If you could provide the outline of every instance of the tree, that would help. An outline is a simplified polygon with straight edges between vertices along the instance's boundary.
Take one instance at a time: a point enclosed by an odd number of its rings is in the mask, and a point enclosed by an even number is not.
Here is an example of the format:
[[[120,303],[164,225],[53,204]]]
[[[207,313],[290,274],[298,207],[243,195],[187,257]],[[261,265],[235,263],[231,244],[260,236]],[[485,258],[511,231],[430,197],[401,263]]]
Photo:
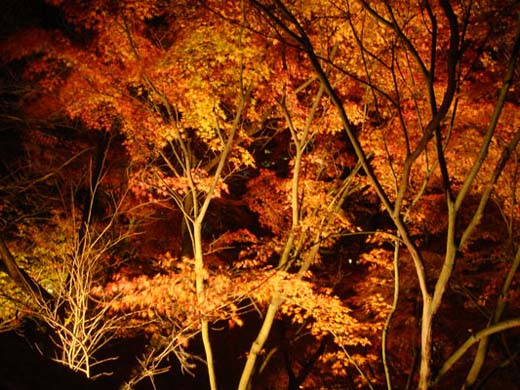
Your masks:
[[[73,370],[82,372],[88,379],[105,373],[103,365],[108,359],[97,360],[98,351],[121,330],[124,317],[106,315],[110,305],[103,297],[96,297],[93,291],[105,281],[104,270],[118,245],[130,236],[129,230],[116,225],[116,220],[121,218],[125,194],[105,186],[101,190],[101,182],[106,170],[105,163],[110,150],[109,143],[101,142],[92,157],[97,157],[96,162],[81,159],[85,153],[76,154],[59,167],[53,167],[41,177],[9,177],[3,190],[10,207],[5,215],[7,225],[15,228],[12,234],[26,238],[22,240],[11,240],[15,254],[8,248],[6,240],[2,238],[1,247],[2,262],[15,284],[22,288],[22,295],[14,285],[13,292],[4,291],[6,307],[2,314],[3,319],[12,320],[21,314],[33,317],[47,327],[56,352],[48,351],[52,358]],[[72,171],[74,178],[58,187],[59,197],[51,198],[49,193],[42,199],[35,198],[31,191],[38,192],[53,185],[52,180]],[[78,173],[73,166],[78,159],[83,164],[90,164],[86,177]],[[85,184],[87,188],[81,203],[76,205]],[[98,199],[104,195],[106,203],[101,207]],[[39,216],[41,222],[37,225],[30,221]],[[100,212],[106,213],[107,219],[100,221]],[[41,172],[28,170],[33,176]],[[21,203],[30,199],[34,204]],[[74,187],[67,189],[67,184]],[[34,213],[28,213],[32,208]]]
[[[480,204],[467,226],[462,229],[462,237],[457,237],[457,220],[462,204],[482,167],[487,156],[491,140],[494,135],[516,67],[518,53],[519,33],[514,39],[503,83],[479,153],[470,168],[460,180],[461,185],[455,190],[446,155],[448,134],[442,134],[442,123],[451,110],[451,121],[448,130],[452,129],[457,111],[457,103],[454,99],[462,84],[461,71],[465,64],[463,55],[464,40],[470,17],[470,7],[455,10],[449,2],[442,0],[437,8],[427,2],[423,6],[428,18],[429,36],[424,38],[429,45],[429,59],[423,61],[423,55],[414,40],[422,38],[409,37],[406,30],[413,26],[414,15],[405,13],[402,21],[397,18],[399,6],[382,5],[380,9],[366,2],[361,2],[361,9],[395,34],[390,60],[378,55],[376,49],[366,47],[373,42],[360,38],[361,33],[353,26],[352,8],[344,11],[363,56],[370,56],[390,72],[389,80],[394,80],[393,91],[387,92],[374,76],[374,72],[366,67],[365,82],[373,91],[375,99],[379,93],[396,105],[397,115],[400,119],[406,147],[402,167],[393,164],[394,155],[387,151],[387,158],[397,187],[394,202],[382,184],[382,175],[378,175],[368,163],[367,154],[355,133],[344,107],[341,95],[333,86],[322,64],[335,63],[331,59],[317,53],[306,28],[282,2],[276,1],[270,6],[254,1],[254,5],[262,11],[283,33],[306,53],[313,67],[342,118],[343,125],[362,165],[385,208],[396,226],[398,233],[413,259],[422,296],[421,349],[419,389],[429,388],[431,382],[432,330],[434,317],[440,307],[448,283],[452,275],[458,251],[463,249],[474,230],[490,197],[492,186],[496,184],[512,150],[516,149],[520,136],[518,131],[509,137],[498,161],[494,163],[494,172],[488,176],[487,190],[480,197]],[[428,142],[435,138],[435,166],[439,169],[442,190],[445,194],[448,212],[448,221],[444,261],[440,272],[434,280],[435,288],[431,291],[425,269],[424,257],[412,240],[404,218],[403,201],[409,194],[410,173],[417,159],[422,155],[428,156]],[[403,100],[402,92],[398,83],[408,81],[395,69],[401,67],[398,57],[402,49],[406,58],[411,58],[415,64],[407,63],[411,69],[418,68],[424,80],[427,106],[415,96],[411,96],[417,109],[417,119],[419,124],[423,123],[422,136],[416,146],[412,146],[411,130],[406,121],[405,111],[398,103]],[[442,16],[448,28],[444,36],[438,25],[438,19]],[[445,57],[440,55],[440,45],[445,36],[448,49]],[[427,168],[423,188],[427,185],[431,170]],[[347,74],[355,73],[340,66],[336,67]],[[422,193],[418,192],[414,201],[420,200]],[[375,110],[379,110],[378,103],[374,98]],[[438,94],[443,102],[437,104]],[[429,114],[422,110],[429,106]]]

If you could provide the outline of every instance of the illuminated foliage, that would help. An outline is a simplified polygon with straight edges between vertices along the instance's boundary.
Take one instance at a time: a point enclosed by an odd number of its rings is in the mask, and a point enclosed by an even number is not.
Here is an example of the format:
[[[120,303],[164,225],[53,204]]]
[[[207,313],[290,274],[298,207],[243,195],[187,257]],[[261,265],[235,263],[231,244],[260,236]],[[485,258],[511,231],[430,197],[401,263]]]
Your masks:
[[[192,368],[182,351],[189,351],[193,337],[215,323],[231,334],[263,325],[244,360],[262,369],[244,374],[241,390],[252,380],[261,384],[285,382],[293,388],[325,388],[339,382],[350,388],[416,385],[423,390],[439,382],[457,388],[466,380],[469,389],[476,381],[472,365],[470,353],[454,377],[436,378],[435,373],[465,339],[464,329],[483,329],[516,317],[519,204],[518,165],[519,117],[517,7],[515,1],[365,1],[267,1],[47,0],[46,5],[60,25],[22,28],[0,42],[4,79],[25,86],[12,95],[5,121],[15,134],[23,163],[5,160],[0,185],[0,221],[17,264],[53,295],[66,285],[66,267],[83,228],[76,216],[84,215],[89,191],[97,143],[111,136],[90,226],[93,234],[109,234],[118,244],[99,259],[102,266],[88,294],[105,319],[125,319],[129,326],[116,332],[121,339],[143,333],[150,341],[150,358],[139,360],[147,379],[160,372],[166,354],[175,353],[185,368]],[[16,320],[22,313],[35,310],[34,303],[2,272],[0,281],[4,297],[10,295],[10,304],[2,306],[2,320]],[[287,326],[288,346],[272,337],[276,324]],[[138,234],[118,241],[121,233],[137,226]],[[285,358],[285,371],[268,363]],[[72,208],[63,206],[67,197],[77,199]],[[116,212],[112,205],[129,191]],[[504,363],[519,358],[505,354]],[[423,354],[416,368],[413,356]],[[34,209],[45,216],[34,220]],[[466,316],[454,318],[463,309]]]

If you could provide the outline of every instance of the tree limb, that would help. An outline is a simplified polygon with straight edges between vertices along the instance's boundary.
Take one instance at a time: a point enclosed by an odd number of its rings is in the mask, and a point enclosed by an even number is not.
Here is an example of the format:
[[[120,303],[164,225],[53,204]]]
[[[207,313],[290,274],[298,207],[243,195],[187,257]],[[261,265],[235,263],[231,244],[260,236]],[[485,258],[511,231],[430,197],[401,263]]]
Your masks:
[[[493,334],[501,332],[511,328],[520,327],[520,317],[500,322],[490,326],[472,335],[450,356],[442,366],[433,382],[433,384],[437,383],[446,372],[450,370],[453,365],[461,358],[472,345]]]
[[[15,259],[6,244],[4,238],[0,234],[0,257],[2,261],[0,270],[4,271],[21,287],[38,303],[44,302],[49,303],[54,301],[54,297],[48,292],[37,282],[28,275],[23,269],[19,267]]]

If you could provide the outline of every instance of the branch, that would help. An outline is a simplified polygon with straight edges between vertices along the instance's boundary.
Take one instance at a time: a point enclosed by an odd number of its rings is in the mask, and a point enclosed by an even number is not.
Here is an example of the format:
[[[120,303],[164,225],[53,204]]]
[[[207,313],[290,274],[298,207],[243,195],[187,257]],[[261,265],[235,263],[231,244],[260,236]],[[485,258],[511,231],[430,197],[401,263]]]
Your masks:
[[[510,156],[515,150],[520,141],[520,129],[518,129],[514,137],[504,149],[501,156],[500,160],[498,161],[494,171],[483,193],[476,211],[473,215],[471,220],[468,224],[463,233],[459,243],[458,249],[461,250],[464,246],[473,232],[480,222],[484,212],[484,210],[491,196],[491,194]]]
[[[520,327],[520,317],[519,317],[497,323],[486,328],[472,335],[448,358],[439,371],[436,378],[434,379],[433,384],[436,384],[446,372],[450,370],[453,365],[461,358],[472,345],[493,334],[501,332],[511,328]]]
[[[431,81],[432,77],[420,55],[408,37],[404,33],[397,23],[395,16],[389,4],[385,2],[388,10],[392,19],[392,22],[386,19],[376,11],[364,0],[360,0],[360,2],[364,8],[366,10],[375,18],[380,22],[395,31],[395,32],[403,42],[410,52],[415,59],[420,68],[423,75],[429,83]]]
[[[89,185],[89,194],[84,200],[82,217],[78,235],[78,240],[81,245],[84,241],[86,230],[91,224],[92,208],[94,206],[100,183],[102,177],[107,156],[109,150],[112,137],[106,133],[102,133],[99,137],[96,153],[94,167]]]
[[[370,182],[391,218],[396,226],[414,261],[423,297],[427,298],[429,294],[426,282],[426,276],[421,255],[417,250],[410,238],[406,227],[399,215],[395,213],[395,206],[392,205],[386,193],[369,164],[367,156],[364,150],[356,136],[342,102],[340,98],[333,88],[315,53],[309,38],[306,35],[304,41],[305,45],[304,48],[311,62],[314,69],[324,86],[325,90],[336,107],[338,111],[345,130],[356,154]],[[420,153],[416,152],[419,148],[412,154],[414,160]],[[411,168],[411,161],[409,163]]]
[[[399,237],[396,237],[394,247],[393,265],[394,267],[394,292],[392,306],[385,322],[381,337],[382,358],[386,381],[387,387],[388,390],[392,390],[392,385],[390,373],[390,367],[388,362],[387,353],[387,338],[390,324],[395,313],[396,312],[399,298],[399,285],[400,281],[399,276]]]
[[[0,257],[2,261],[0,264],[0,269],[7,272],[8,275],[21,287],[34,298],[37,303],[43,303],[41,302],[49,303],[54,302],[54,297],[48,292],[37,282],[28,275],[24,270],[19,267],[5,242],[4,238],[0,234]]]
[[[520,53],[520,23],[519,23],[512,52],[511,57],[505,77],[502,86],[500,90],[498,99],[484,138],[483,144],[481,148],[477,159],[474,163],[462,186],[461,190],[457,196],[455,205],[456,211],[460,208],[463,201],[470,189],[487,156],[490,144],[503,108],[507,94],[512,85],[516,67]]]

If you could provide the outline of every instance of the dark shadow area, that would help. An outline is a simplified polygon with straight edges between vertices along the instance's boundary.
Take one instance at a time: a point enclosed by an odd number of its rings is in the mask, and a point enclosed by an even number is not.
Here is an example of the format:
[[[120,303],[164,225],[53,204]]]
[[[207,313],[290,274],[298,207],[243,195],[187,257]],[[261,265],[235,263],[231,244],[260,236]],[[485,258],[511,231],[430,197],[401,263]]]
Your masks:
[[[42,356],[39,352],[28,340],[14,332],[0,333],[0,389],[5,390],[59,390],[63,389],[86,390],[108,390],[113,388],[104,383],[104,379],[93,381],[89,380],[79,373],[75,373],[65,367]]]

